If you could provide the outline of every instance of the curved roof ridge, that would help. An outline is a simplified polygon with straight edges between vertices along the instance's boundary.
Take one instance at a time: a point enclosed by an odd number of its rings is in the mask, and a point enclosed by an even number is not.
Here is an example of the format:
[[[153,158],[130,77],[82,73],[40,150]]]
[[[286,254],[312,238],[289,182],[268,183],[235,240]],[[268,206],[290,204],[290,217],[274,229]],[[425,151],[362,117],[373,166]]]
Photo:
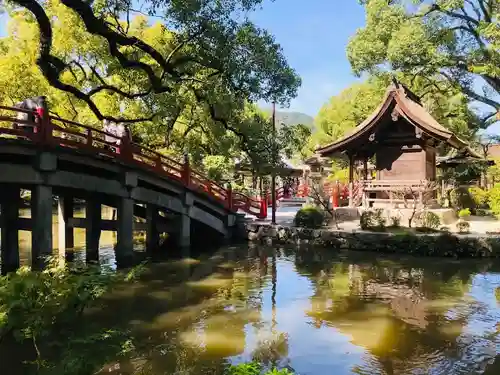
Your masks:
[[[383,113],[383,110],[388,108],[390,103],[393,99],[393,96],[396,89],[393,85],[390,85],[387,90],[381,103],[369,116],[353,129],[342,137],[335,141],[327,145],[320,147],[316,149],[317,152],[326,151],[331,148],[341,144],[347,143],[350,139],[354,138],[357,134],[361,132],[373,124],[373,121]]]
[[[391,107],[392,101],[396,102],[398,112],[408,121],[412,124],[436,139],[446,142],[455,148],[460,149],[470,148],[467,142],[459,138],[451,131],[440,124],[422,105],[418,97],[405,86],[394,79],[392,83],[388,87],[381,103],[369,116],[351,131],[339,139],[327,145],[319,147],[315,151],[321,154],[329,154],[338,151],[343,151],[343,146],[346,146],[359,135],[361,135],[369,131]]]

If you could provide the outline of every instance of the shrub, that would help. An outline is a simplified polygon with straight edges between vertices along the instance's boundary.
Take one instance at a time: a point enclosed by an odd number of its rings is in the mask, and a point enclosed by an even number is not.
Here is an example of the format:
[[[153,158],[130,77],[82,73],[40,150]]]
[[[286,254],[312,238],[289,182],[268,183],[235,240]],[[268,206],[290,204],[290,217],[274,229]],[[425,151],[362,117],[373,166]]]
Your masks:
[[[495,184],[493,188],[489,191],[489,205],[493,213],[493,214],[498,215],[500,214],[500,184]]]
[[[450,203],[452,207],[458,210],[466,208],[469,208],[472,213],[475,213],[476,205],[474,200],[469,192],[467,188],[460,187],[454,189],[450,191]]]
[[[400,227],[401,219],[399,216],[391,216],[390,219],[391,223],[391,227],[395,228],[399,228]]]
[[[439,217],[436,213],[428,211],[424,211],[419,215],[419,219],[421,227],[433,229],[438,229],[441,223]]]
[[[316,207],[312,206],[307,206],[300,209],[296,214],[294,221],[295,226],[309,228],[313,229],[320,228],[324,221],[324,217],[323,212]]]
[[[465,221],[461,221],[457,222],[456,226],[459,232],[460,233],[464,233],[464,234],[469,232],[470,228],[470,226],[469,222]]]
[[[471,215],[471,211],[467,208],[463,209],[461,209],[458,213],[459,218],[465,219],[469,217]]]
[[[376,209],[374,210],[368,210],[363,212],[360,218],[360,226],[362,230],[369,230],[384,231],[386,224],[386,218],[384,217],[384,213],[383,209]]]
[[[477,209],[476,211],[476,215],[479,216],[490,216],[490,214],[487,210],[483,209]]]
[[[114,272],[109,268],[66,266],[59,264],[57,260],[52,260],[49,267],[43,271],[32,271],[24,266],[16,272],[0,278],[0,340],[9,337],[17,340],[27,347],[31,345],[36,355],[37,373],[43,373],[50,368],[53,374],[73,374],[94,373],[101,368],[103,364],[124,350],[132,350],[132,345],[127,332],[108,328],[103,330],[88,326],[83,329],[83,312],[86,308],[99,306],[99,299],[114,288],[135,278],[139,269],[135,268],[128,274]]]
[[[476,206],[480,208],[486,208],[488,204],[488,191],[482,189],[482,188],[475,186],[468,188],[468,191],[472,198]]]

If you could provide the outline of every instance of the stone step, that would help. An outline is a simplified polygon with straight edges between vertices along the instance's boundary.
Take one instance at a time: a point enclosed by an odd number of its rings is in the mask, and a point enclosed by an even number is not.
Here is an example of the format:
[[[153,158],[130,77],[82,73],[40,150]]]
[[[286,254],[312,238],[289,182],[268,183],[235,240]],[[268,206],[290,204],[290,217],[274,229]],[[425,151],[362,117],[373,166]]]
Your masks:
[[[280,207],[287,206],[301,206],[305,204],[306,203],[306,199],[304,198],[289,198],[285,199],[281,199],[279,203]]]

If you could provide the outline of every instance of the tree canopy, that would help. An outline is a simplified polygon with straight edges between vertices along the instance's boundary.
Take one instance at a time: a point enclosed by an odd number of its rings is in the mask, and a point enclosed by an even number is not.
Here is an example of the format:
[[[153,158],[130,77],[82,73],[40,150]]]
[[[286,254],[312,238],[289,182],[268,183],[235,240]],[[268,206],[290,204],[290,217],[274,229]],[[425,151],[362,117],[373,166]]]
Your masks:
[[[261,0],[203,1],[178,0],[174,1],[148,0],[137,3],[142,9],[133,9],[134,3],[124,0],[105,0],[88,2],[83,0],[51,0],[40,2],[33,0],[11,0],[9,10],[12,17],[26,23],[25,27],[37,29],[37,45],[31,38],[29,51],[36,51],[31,57],[50,85],[84,103],[98,120],[107,119],[134,122],[159,118],[171,125],[179,118],[191,117],[191,113],[209,118],[243,137],[239,130],[228,121],[234,110],[240,110],[247,101],[267,100],[286,105],[296,94],[301,79],[288,65],[280,47],[266,30],[259,29],[243,15],[261,4]],[[118,97],[113,108],[103,104],[102,97]],[[126,110],[133,107],[140,107],[141,117]],[[157,21],[151,25],[143,13]]]
[[[247,20],[245,13],[260,5],[261,0],[201,1],[152,1],[132,2],[116,0],[85,1],[49,0],[41,2],[11,0],[5,8],[9,13],[8,35],[0,40],[0,57],[2,104],[11,105],[27,97],[45,94],[48,98],[51,109],[56,115],[99,127],[102,119],[133,122],[132,132],[144,143],[168,154],[180,155],[187,150],[199,166],[206,155],[218,155],[224,158],[239,156],[242,152],[255,155],[265,146],[259,143],[271,136],[258,133],[269,130],[269,118],[250,103],[260,100],[272,101],[285,106],[296,94],[301,80],[287,62],[280,47],[266,30],[260,29]]]
[[[500,27],[499,23],[500,3],[496,0],[397,0],[393,1],[381,0],[359,0],[366,8],[366,26],[358,30],[347,46],[347,54],[355,74],[384,72],[388,69],[406,74],[409,78],[420,77],[428,87],[434,86],[436,80],[442,81],[438,88],[442,91],[459,89],[471,99],[486,105],[489,110],[482,114],[483,128],[496,121],[495,115],[500,109]]]

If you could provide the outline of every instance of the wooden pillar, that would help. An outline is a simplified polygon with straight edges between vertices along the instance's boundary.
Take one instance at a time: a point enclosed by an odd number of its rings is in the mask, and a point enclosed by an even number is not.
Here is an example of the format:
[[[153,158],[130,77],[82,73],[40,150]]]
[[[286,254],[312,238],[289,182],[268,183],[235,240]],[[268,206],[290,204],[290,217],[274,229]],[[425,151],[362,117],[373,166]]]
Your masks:
[[[117,264],[120,266],[126,266],[133,256],[133,235],[134,201],[129,198],[120,198],[118,202],[117,213],[117,235],[116,256]]]
[[[52,255],[53,246],[52,229],[52,205],[53,201],[52,192],[52,187],[44,185],[36,185],[32,190],[31,202],[32,222],[32,266],[36,269],[40,269],[45,268],[47,257]]]
[[[70,249],[74,248],[74,228],[70,225],[69,221],[73,218],[74,212],[74,202],[72,197],[59,196],[58,201],[58,249],[60,255],[64,255],[67,248],[71,248]]]
[[[354,157],[351,153],[351,155],[349,155],[349,183],[348,187],[349,195],[349,207],[353,207],[354,203],[353,198],[353,189],[354,169]]]
[[[87,199],[85,208],[86,226],[86,262],[99,261],[99,244],[101,232],[102,208],[100,203],[92,199]]]
[[[158,207],[149,203],[146,207],[146,226],[147,224],[146,233],[146,251],[151,253],[157,249],[159,245],[159,238],[160,240],[159,232],[157,226],[159,220],[159,216]]]
[[[2,274],[17,270],[20,264],[19,247],[19,241],[18,222],[20,202],[20,189],[14,188],[10,188],[6,189],[3,189],[1,197],[1,214],[0,218],[1,230],[1,268]]]
[[[367,184],[368,178],[368,158],[364,156],[363,161],[363,180],[362,189],[363,187],[362,195],[363,203],[363,207],[367,208],[369,206],[368,201],[368,195],[365,188]]]

